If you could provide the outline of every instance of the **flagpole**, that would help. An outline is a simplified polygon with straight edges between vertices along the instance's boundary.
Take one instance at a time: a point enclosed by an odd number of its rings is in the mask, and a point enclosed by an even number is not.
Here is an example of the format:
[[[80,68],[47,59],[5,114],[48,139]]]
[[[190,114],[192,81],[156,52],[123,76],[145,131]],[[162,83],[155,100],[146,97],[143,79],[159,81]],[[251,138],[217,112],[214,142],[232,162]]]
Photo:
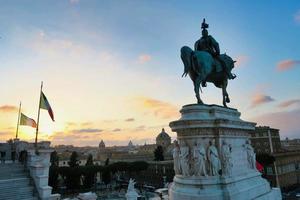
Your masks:
[[[18,119],[17,124],[16,135],[16,139],[18,139],[18,132],[20,120],[20,116],[21,106],[21,100],[19,106]]]
[[[40,112],[41,100],[41,96],[43,84],[43,82],[41,82],[40,96],[39,103],[38,113],[37,122],[36,131],[35,144],[36,152],[37,150],[37,142],[38,136],[39,122]]]

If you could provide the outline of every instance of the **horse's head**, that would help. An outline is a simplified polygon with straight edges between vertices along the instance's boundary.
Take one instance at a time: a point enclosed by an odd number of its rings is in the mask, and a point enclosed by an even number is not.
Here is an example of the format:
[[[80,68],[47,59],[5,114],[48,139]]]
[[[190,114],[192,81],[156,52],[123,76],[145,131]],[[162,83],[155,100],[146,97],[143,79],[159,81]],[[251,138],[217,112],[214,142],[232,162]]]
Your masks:
[[[184,66],[184,74],[183,72],[182,77],[187,75],[189,71],[190,70],[192,65],[191,60],[191,58],[193,50],[190,48],[186,46],[183,46],[181,49],[181,58],[183,62]]]
[[[233,59],[229,56],[225,54],[220,55],[222,56],[223,60],[228,68],[231,70],[234,68],[234,63],[237,61],[233,61]]]

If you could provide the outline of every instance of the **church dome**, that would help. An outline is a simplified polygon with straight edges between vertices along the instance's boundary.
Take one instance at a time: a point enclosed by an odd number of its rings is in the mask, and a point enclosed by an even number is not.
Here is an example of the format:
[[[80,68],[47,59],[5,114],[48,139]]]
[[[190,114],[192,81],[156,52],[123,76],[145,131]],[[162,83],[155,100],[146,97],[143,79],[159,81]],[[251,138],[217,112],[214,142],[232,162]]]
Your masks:
[[[171,143],[171,138],[165,131],[163,127],[161,134],[160,132],[156,138],[156,144],[161,146],[166,147],[170,145]]]
[[[105,148],[105,144],[103,140],[101,140],[101,142],[99,144],[99,148]]]
[[[133,147],[134,146],[131,140],[130,140],[128,144],[128,147]]]

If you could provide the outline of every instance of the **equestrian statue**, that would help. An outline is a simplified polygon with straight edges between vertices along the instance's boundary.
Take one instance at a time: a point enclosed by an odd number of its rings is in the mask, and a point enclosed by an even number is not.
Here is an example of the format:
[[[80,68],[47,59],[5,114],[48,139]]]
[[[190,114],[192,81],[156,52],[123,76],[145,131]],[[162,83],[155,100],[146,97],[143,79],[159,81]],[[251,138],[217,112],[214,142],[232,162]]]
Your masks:
[[[234,67],[235,61],[229,56],[225,54],[220,54],[219,43],[210,35],[208,35],[207,29],[209,26],[203,18],[202,27],[202,36],[195,44],[194,51],[190,48],[186,46],[181,48],[181,58],[183,62],[184,66],[184,72],[182,75],[182,77],[188,74],[193,82],[194,86],[194,91],[196,95],[198,105],[199,104],[204,104],[199,95],[200,83],[204,87],[206,87],[206,82],[211,82],[217,87],[222,89],[223,99],[223,106],[227,107],[226,103],[230,103],[230,99],[226,89],[227,88],[228,80],[236,78],[236,75],[231,73],[231,71]]]

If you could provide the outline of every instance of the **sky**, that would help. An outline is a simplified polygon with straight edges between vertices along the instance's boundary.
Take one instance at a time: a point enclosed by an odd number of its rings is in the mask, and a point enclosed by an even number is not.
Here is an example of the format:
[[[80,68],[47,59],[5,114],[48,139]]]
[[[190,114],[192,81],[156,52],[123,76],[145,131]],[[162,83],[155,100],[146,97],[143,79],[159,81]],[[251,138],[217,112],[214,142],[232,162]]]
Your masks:
[[[40,86],[43,80],[43,90],[54,112],[55,122],[51,121],[47,111],[41,109],[39,140],[50,140],[53,145],[62,144],[72,144],[78,146],[97,146],[102,138],[107,145],[127,145],[130,139],[135,144],[154,143],[156,136],[164,127],[173,140],[177,135],[171,131],[168,124],[179,118],[179,110],[183,105],[196,103],[192,82],[188,77],[182,78],[183,64],[180,58],[180,48],[186,45],[192,47],[201,36],[201,22],[204,17],[209,25],[209,33],[219,42],[221,53],[225,52],[238,62],[232,72],[238,75],[236,79],[229,81],[228,90],[231,102],[228,106],[239,110],[242,119],[262,125],[280,129],[281,138],[300,138],[300,2],[295,0],[289,1],[188,1],[100,0],[40,0],[7,1],[2,0],[0,8],[0,143],[15,137],[19,102],[22,102],[22,113],[37,120]],[[222,101],[221,90],[209,83],[201,95],[204,103],[221,105]],[[35,136],[35,128],[19,126],[19,139],[33,141]]]

